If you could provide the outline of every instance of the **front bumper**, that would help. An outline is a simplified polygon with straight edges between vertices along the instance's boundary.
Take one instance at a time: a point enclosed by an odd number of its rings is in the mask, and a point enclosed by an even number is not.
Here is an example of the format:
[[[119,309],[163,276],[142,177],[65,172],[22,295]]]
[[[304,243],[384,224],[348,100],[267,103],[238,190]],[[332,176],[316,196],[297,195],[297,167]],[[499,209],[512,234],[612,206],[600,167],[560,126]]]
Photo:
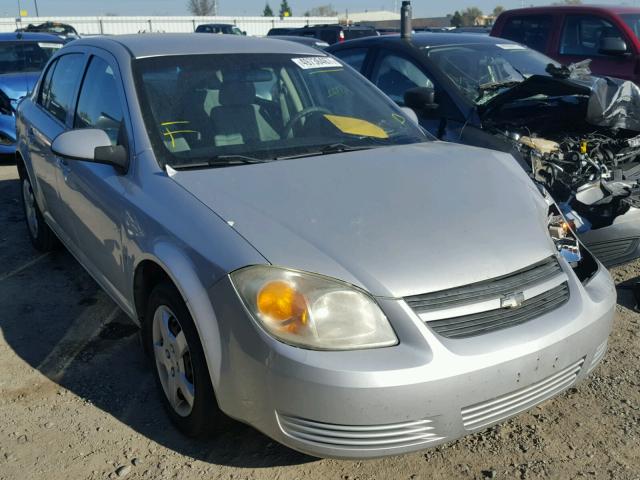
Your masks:
[[[379,300],[401,341],[395,347],[345,352],[320,352],[291,347],[273,339],[254,323],[239,301],[228,278],[219,282],[209,292],[219,323],[222,351],[208,358],[209,366],[218,361],[220,367],[212,377],[219,405],[226,414],[253,426],[274,439],[294,449],[319,457],[362,458],[406,453],[453,440],[508,418],[557,394],[585,377],[603,357],[613,318],[615,289],[607,271],[602,268],[585,287],[573,275],[569,276],[571,298],[567,303],[552,312],[521,325],[475,337],[455,340],[437,336],[400,300]]]
[[[629,211],[615,219],[612,225],[598,229],[589,231],[584,234],[580,235],[580,238],[594,255],[606,266],[609,267],[629,262],[634,260],[640,256],[640,209],[632,208]]]

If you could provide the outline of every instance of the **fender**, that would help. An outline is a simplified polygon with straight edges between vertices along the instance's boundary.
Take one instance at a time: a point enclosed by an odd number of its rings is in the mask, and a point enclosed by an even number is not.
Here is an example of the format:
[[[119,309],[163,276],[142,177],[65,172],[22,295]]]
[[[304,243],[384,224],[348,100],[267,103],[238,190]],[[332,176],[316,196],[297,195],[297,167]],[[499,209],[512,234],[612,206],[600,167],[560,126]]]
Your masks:
[[[176,246],[165,241],[160,241],[153,244],[151,253],[146,253],[136,259],[133,271],[134,273],[142,261],[149,260],[160,266],[178,289],[194,321],[205,355],[213,387],[216,389],[219,384],[222,354],[218,322],[206,288],[196,274],[194,265],[186,255]],[[131,274],[131,290],[133,293],[133,283],[135,275]]]

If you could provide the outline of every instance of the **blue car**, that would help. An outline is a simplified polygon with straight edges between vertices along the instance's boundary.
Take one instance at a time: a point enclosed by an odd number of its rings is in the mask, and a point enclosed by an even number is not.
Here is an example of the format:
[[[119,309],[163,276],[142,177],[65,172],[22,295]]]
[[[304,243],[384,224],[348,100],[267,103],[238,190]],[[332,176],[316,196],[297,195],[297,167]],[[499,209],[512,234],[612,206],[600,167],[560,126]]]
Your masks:
[[[0,156],[14,155],[16,149],[15,142],[16,135],[15,128],[15,109],[19,100],[33,90],[42,70],[52,55],[64,45],[64,41],[55,35],[40,33],[0,33]]]

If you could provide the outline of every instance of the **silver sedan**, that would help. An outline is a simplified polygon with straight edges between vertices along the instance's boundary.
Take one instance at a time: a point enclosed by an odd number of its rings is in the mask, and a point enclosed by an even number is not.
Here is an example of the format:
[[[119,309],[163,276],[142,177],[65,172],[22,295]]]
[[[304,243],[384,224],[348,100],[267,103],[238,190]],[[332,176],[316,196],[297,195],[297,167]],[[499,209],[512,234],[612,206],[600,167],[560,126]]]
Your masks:
[[[616,297],[609,274],[578,241],[551,199],[504,153],[432,141],[410,116],[349,67],[315,49],[284,41],[226,36],[140,35],[78,40],[64,47],[50,61],[33,93],[18,107],[18,163],[29,235],[36,248],[47,250],[62,242],[140,328],[169,415],[181,431],[198,437],[223,428],[226,415],[250,424],[281,443],[316,456],[369,457],[401,453],[436,445],[504,420],[559,393],[585,377],[604,356]]]

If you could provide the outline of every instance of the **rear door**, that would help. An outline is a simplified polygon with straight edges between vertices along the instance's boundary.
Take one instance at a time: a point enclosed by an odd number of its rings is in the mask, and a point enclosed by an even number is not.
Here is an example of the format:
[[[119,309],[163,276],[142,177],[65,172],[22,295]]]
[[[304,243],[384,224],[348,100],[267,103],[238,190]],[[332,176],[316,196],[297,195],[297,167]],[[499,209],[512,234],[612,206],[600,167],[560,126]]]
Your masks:
[[[613,20],[600,15],[586,14],[568,14],[564,16],[559,45],[559,52],[555,57],[562,63],[567,65],[587,59],[591,59],[590,67],[593,74],[606,75],[633,80],[635,64],[633,52],[634,44],[627,34],[616,26]],[[602,40],[607,37],[621,38],[627,44],[628,54],[611,55],[601,52],[600,47]]]
[[[51,143],[58,135],[64,131],[69,121],[69,113],[71,109],[86,57],[81,53],[70,53],[59,57],[47,68],[37,99],[36,108],[32,109],[27,129],[31,160],[35,172],[37,185],[45,201],[44,213],[56,232],[67,244],[72,237],[66,210],[60,200],[59,192],[58,175],[65,161],[54,155],[51,150]]]

